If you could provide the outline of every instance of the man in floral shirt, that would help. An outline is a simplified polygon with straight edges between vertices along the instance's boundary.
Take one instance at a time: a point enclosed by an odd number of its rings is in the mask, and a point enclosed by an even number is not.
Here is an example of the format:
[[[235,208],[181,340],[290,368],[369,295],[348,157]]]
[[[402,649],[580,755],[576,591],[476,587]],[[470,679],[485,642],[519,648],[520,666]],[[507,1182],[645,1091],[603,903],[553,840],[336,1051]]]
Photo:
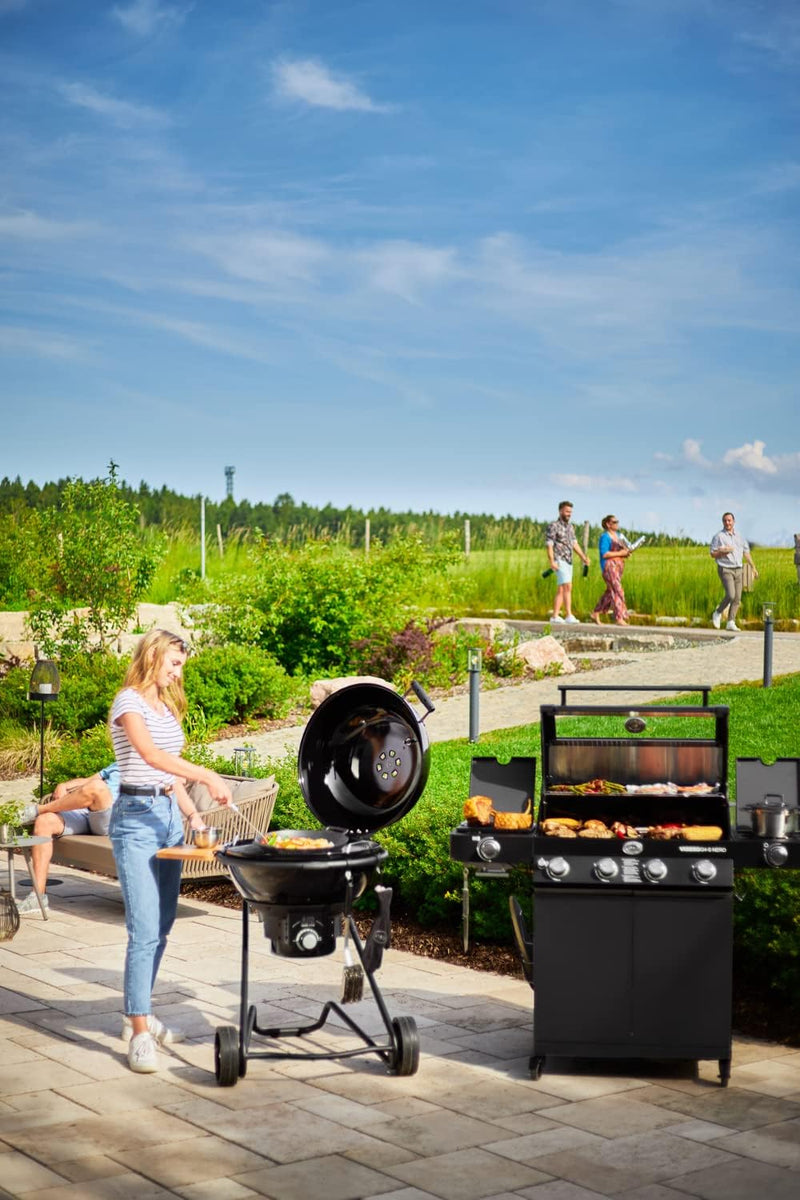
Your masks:
[[[579,623],[571,609],[572,577],[572,558],[574,550],[588,568],[589,560],[577,541],[571,519],[573,505],[571,501],[562,501],[559,505],[559,517],[548,526],[546,534],[546,546],[550,570],[556,574],[557,587],[551,619],[551,623]],[[563,619],[560,612],[563,603],[566,615]]]

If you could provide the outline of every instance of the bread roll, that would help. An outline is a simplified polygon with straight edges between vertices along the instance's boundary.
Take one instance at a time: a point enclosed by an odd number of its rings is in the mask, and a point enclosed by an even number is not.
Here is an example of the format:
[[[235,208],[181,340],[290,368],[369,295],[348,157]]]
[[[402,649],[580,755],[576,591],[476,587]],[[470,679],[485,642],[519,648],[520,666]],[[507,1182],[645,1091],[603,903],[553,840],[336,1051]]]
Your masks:
[[[465,802],[463,813],[465,819],[468,823],[485,825],[491,823],[493,811],[493,803],[490,797],[480,795],[473,795]]]

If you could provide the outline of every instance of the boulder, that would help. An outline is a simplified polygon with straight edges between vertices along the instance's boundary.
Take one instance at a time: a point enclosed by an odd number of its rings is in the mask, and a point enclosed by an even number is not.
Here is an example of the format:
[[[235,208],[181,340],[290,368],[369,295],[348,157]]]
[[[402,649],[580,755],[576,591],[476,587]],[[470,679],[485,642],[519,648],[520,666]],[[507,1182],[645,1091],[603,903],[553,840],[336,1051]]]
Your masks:
[[[575,665],[568,656],[559,641],[551,635],[546,636],[517,644],[513,655],[525,662],[527,670],[532,673],[542,670],[554,664],[559,664],[561,674],[570,674],[576,671]]]
[[[317,708],[328,696],[345,687],[358,684],[377,684],[389,688],[393,691],[397,690],[393,684],[379,677],[367,676],[352,676],[313,681],[310,688],[310,695],[313,708]]]

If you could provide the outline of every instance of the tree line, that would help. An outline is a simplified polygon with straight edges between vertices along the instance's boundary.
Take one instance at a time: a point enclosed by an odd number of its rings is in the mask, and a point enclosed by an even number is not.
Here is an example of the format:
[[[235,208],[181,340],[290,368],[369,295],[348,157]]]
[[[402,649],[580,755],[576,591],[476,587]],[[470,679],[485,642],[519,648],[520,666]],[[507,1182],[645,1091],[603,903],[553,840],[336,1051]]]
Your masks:
[[[542,546],[549,520],[466,512],[443,514],[432,511],[393,511],[384,507],[364,510],[350,505],[343,508],[330,504],[314,506],[282,492],[270,503],[228,498],[218,502],[206,499],[206,521],[209,532],[218,526],[223,536],[250,530],[280,541],[300,543],[311,537],[328,536],[342,538],[354,547],[364,546],[367,519],[370,538],[385,542],[399,534],[416,534],[434,546],[449,538],[464,538],[465,521],[469,520],[471,549],[519,549]],[[201,495],[185,496],[164,485],[155,489],[142,480],[136,489],[124,481],[118,481],[119,494],[138,509],[140,526],[164,530],[198,530]],[[19,476],[0,480],[0,516],[21,521],[28,512],[60,508],[71,481],[67,478],[39,485],[32,481],[24,484]],[[692,538],[629,528],[629,536],[647,535],[650,546],[683,546],[695,544]],[[594,544],[601,531],[599,525],[591,523],[591,537]]]

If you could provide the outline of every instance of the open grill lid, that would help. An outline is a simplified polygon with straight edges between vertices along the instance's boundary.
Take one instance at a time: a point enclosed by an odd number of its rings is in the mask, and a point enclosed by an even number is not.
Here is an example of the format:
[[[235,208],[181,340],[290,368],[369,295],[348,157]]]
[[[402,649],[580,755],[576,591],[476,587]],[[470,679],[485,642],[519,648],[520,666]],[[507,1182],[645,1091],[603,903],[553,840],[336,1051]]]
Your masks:
[[[412,809],[424,790],[429,771],[429,740],[422,721],[408,702],[386,685],[364,683],[347,686],[329,696],[314,712],[306,725],[298,752],[299,783],[308,808],[326,826],[356,834],[366,834],[396,823]],[[418,684],[412,684],[413,690],[430,713],[434,707]]]

